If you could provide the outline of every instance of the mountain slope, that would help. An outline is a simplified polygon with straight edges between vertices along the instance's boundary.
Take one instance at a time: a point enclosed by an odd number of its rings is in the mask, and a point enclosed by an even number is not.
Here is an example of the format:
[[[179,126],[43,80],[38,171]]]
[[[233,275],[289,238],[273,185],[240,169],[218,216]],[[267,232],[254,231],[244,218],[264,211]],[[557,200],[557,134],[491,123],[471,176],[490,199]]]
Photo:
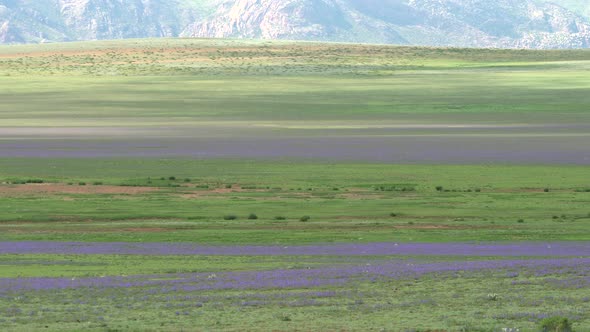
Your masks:
[[[0,43],[110,39],[141,37],[214,37],[311,40],[449,46],[539,48],[590,48],[590,4],[582,0],[315,0],[0,0]]]
[[[198,37],[238,37],[280,39],[312,39],[429,45],[542,48],[590,47],[590,23],[583,17],[553,3],[540,3],[524,0],[502,0],[494,1],[472,0],[235,0],[225,2],[216,13],[204,21],[197,22],[186,29],[182,35]]]
[[[178,36],[180,32],[187,24],[200,18],[199,13],[207,13],[203,9],[196,6],[185,6],[183,1],[155,0],[10,0],[0,2],[0,28],[0,42],[4,43],[17,42],[38,42],[43,40],[56,41],[110,39],[142,37],[167,37]]]

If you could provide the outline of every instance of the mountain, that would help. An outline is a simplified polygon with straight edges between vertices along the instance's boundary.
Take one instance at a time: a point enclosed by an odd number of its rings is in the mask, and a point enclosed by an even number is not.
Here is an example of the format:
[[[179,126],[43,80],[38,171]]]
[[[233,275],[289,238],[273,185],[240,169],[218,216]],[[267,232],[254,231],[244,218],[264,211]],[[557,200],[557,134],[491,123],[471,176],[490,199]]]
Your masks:
[[[55,41],[64,41],[153,37],[169,37],[178,36],[186,25],[202,18],[207,12],[206,7],[188,3],[184,0],[4,0],[0,0],[0,43]]]
[[[389,0],[0,0],[0,43],[15,43],[129,38],[140,37],[198,37],[290,39],[445,46],[517,48],[590,48],[590,4],[585,0]]]

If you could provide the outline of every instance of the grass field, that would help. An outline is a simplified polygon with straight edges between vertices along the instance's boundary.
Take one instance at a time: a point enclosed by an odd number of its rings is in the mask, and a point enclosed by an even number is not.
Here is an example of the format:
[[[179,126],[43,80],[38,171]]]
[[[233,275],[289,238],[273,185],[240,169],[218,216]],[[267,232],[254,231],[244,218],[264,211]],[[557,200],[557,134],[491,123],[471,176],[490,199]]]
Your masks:
[[[220,40],[162,39],[0,47],[0,330],[195,331],[536,331],[551,317],[566,317],[577,332],[590,330],[590,251],[588,247],[590,214],[590,111],[590,51],[534,51],[419,48],[370,45]]]

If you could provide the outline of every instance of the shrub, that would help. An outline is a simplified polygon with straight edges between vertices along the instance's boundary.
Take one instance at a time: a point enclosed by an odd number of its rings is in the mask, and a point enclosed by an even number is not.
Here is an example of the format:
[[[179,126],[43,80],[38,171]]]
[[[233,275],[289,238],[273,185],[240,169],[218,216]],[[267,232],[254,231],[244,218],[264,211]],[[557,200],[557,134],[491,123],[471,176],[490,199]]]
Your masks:
[[[441,192],[445,189],[444,188],[443,186],[437,186],[435,187],[436,191]]]
[[[544,191],[546,193],[550,191],[550,189],[549,188],[545,188]]]
[[[245,186],[240,187],[245,190],[254,190],[258,189],[258,187],[253,185],[249,185]]]
[[[283,314],[278,318],[282,321],[289,322],[287,321],[292,321],[292,319],[290,318],[291,317],[285,314]]]
[[[396,217],[399,215],[396,213],[390,213],[390,217]]]
[[[518,221],[516,222],[520,223],[524,223],[524,219],[518,219]]]
[[[226,189],[231,189],[232,187],[232,185],[230,184],[228,184],[226,185],[225,186]]]
[[[568,318],[555,316],[557,317],[550,317],[543,319],[540,323],[541,330],[544,332],[572,332],[572,324],[569,322]]]
[[[94,184],[92,185],[97,185],[98,186],[99,185],[103,185],[103,182],[97,181],[96,181],[92,183]]]
[[[176,177],[174,176],[170,176],[168,179],[168,180],[173,181],[177,180],[176,179]]]
[[[278,220],[286,220],[286,217],[282,216],[277,216],[273,219]]]
[[[222,218],[224,218],[224,220],[236,220],[238,219],[236,215],[226,215]]]
[[[258,216],[256,214],[252,213],[250,215],[249,213],[248,219],[251,220],[257,220],[258,218]]]
[[[184,182],[189,183],[191,182],[191,179],[187,178],[184,180]]]
[[[312,218],[309,216],[302,216],[300,219],[301,222],[306,222],[310,220]]]
[[[85,182],[79,182],[78,185],[83,186],[87,185],[86,184]]]
[[[481,189],[477,188],[476,187],[475,192],[479,192],[477,193],[481,192]]]

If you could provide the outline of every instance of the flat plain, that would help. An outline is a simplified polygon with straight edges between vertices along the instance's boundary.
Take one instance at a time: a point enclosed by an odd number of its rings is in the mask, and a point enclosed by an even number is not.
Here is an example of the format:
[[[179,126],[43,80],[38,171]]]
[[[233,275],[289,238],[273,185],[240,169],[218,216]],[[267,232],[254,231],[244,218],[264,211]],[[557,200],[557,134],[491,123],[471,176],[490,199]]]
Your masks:
[[[547,317],[566,317],[578,331],[590,330],[590,251],[588,244],[590,213],[590,92],[590,51],[541,51],[422,48],[372,45],[226,40],[163,39],[14,46],[0,46],[0,329],[10,331],[104,330],[171,331],[187,330],[364,331],[497,331],[507,328],[536,332]]]

